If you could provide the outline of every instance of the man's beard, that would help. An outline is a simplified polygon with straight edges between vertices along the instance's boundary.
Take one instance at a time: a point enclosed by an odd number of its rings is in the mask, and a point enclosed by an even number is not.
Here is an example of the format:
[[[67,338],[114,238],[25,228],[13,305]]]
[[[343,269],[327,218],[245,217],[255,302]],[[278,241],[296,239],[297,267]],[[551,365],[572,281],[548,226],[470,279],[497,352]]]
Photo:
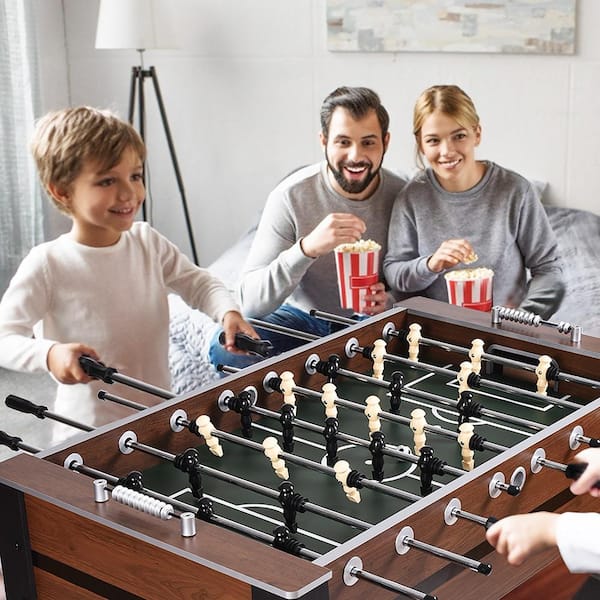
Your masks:
[[[330,161],[326,151],[325,153],[328,166],[337,182],[344,191],[349,194],[359,194],[365,191],[371,183],[378,175],[381,167],[381,162],[375,170],[372,170],[372,164],[365,162],[352,163],[348,162],[342,164],[342,168],[340,170],[336,169]],[[343,171],[343,167],[344,165],[352,167],[367,167],[368,169],[365,178],[359,181],[351,181],[346,178]]]

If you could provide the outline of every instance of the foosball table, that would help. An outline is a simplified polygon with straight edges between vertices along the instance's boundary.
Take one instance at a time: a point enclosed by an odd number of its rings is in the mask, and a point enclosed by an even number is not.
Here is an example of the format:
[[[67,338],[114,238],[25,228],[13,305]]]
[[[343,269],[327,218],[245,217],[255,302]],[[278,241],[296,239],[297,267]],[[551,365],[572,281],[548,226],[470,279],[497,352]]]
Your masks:
[[[600,444],[600,339],[569,335],[569,324],[521,323],[503,317],[415,297],[392,310],[228,376],[196,392],[167,400],[113,423],[79,435],[66,444],[35,454],[22,452],[0,464],[0,548],[8,598],[56,598],[349,599],[498,599],[526,583],[558,557],[555,551],[542,552],[520,567],[509,566],[484,539],[487,525],[507,515],[542,510],[561,512],[595,510],[594,498],[569,493],[569,470],[579,449]]]

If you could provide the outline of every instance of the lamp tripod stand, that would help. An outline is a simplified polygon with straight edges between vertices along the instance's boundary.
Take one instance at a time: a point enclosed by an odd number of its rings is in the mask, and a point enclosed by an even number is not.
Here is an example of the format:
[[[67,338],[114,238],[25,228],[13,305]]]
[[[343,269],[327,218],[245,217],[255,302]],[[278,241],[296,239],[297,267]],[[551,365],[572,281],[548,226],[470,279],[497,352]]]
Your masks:
[[[145,70],[142,65],[132,67],[129,101],[129,122],[133,125],[137,97],[139,132],[141,137],[145,142],[145,104],[144,83],[146,78],[150,78],[152,81],[163,127],[165,134],[181,200],[192,256],[195,264],[199,265],[193,234],[184,187],[174,147],[155,68],[152,66]],[[146,207],[145,202],[142,206],[143,219],[147,221]]]

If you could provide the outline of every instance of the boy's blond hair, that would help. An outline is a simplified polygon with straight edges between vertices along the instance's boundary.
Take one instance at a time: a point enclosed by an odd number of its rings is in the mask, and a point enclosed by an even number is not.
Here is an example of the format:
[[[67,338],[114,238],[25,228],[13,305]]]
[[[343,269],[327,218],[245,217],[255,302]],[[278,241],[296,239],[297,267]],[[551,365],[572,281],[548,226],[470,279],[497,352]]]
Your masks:
[[[37,122],[31,145],[31,150],[36,163],[40,180],[48,195],[60,211],[69,214],[68,209],[54,198],[49,188],[50,184],[67,191],[87,161],[91,161],[97,164],[100,171],[106,171],[118,164],[125,150],[131,149],[138,154],[142,163],[146,157],[146,151],[144,143],[137,131],[132,126],[109,111],[86,106],[81,106],[48,113]]]

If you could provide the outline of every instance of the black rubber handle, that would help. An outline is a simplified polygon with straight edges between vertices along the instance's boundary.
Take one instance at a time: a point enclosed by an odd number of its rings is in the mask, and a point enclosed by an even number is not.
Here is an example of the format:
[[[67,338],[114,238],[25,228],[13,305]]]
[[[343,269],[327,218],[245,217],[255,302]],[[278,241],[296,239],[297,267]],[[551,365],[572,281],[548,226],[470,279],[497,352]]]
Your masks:
[[[567,464],[565,472],[566,477],[570,479],[577,480],[585,470],[587,466],[587,463],[582,462],[578,463],[573,463]],[[600,481],[596,481],[592,487],[596,489],[600,489]]]
[[[26,399],[11,394],[6,397],[5,402],[6,406],[23,413],[35,415],[37,418],[44,419],[48,408],[45,406],[37,405]]]
[[[79,364],[86,374],[96,379],[99,379],[110,384],[114,383],[112,376],[118,372],[115,368],[109,367],[87,355],[82,355],[79,359]]]
[[[4,445],[11,449],[11,450],[15,451],[19,450],[19,444],[22,440],[21,438],[14,436],[9,435],[5,432],[0,430],[0,445]]]
[[[268,340],[253,338],[246,334],[238,332],[235,336],[235,346],[239,349],[264,357],[272,356],[273,352],[273,344]],[[225,332],[221,332],[219,338],[219,342],[222,346],[225,341]]]
[[[513,496],[513,497],[519,495],[521,491],[521,487],[511,484],[507,488],[506,492],[507,490],[508,495]]]

